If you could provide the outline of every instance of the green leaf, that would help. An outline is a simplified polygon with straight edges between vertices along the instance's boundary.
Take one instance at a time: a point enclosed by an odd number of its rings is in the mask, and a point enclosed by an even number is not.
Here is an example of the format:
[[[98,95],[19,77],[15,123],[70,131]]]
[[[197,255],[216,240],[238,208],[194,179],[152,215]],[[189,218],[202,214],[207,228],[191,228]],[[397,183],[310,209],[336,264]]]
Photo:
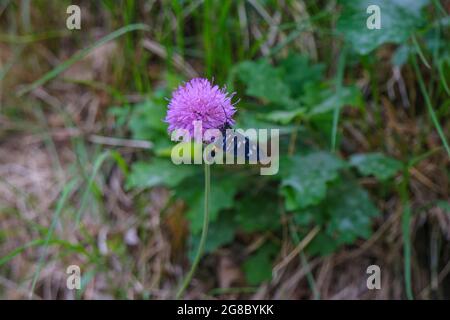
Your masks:
[[[167,125],[164,121],[165,115],[167,110],[165,106],[155,103],[151,101],[146,101],[132,106],[132,117],[130,121],[129,126],[135,139],[152,139],[154,132],[162,132],[167,134]]]
[[[366,239],[370,237],[371,233],[371,218],[378,216],[379,212],[370,199],[366,191],[355,184],[350,182],[342,182],[331,189],[324,203],[330,220],[327,226],[327,233],[335,237],[336,242],[340,244],[348,244],[352,243],[359,237]]]
[[[319,104],[331,95],[332,95],[334,91],[327,83],[321,82],[313,82],[305,84],[305,93],[299,98],[301,105],[307,106],[310,109]]]
[[[302,116],[305,112],[304,108],[299,108],[295,110],[279,110],[271,112],[264,116],[265,119],[276,123],[281,123],[279,124],[285,125],[292,122],[295,118]]]
[[[325,66],[322,64],[312,64],[308,56],[297,54],[290,54],[287,58],[280,62],[280,66],[284,73],[283,77],[284,81],[289,87],[291,93],[293,97],[298,97],[304,93],[305,89],[305,84],[313,82],[318,82],[322,79]]]
[[[170,187],[173,187],[177,185],[187,177],[197,174],[200,171],[198,167],[194,165],[185,165],[187,164],[177,165],[173,164],[170,160],[156,158],[151,163],[140,161],[133,164],[126,183],[126,189],[135,188],[150,188],[158,185],[162,185]]]
[[[171,145],[170,137],[167,131],[167,125],[164,120],[167,110],[166,106],[161,99],[157,99],[150,101],[148,100],[132,106],[129,124],[133,139],[144,140],[150,141],[154,144],[156,151],[160,150]]]
[[[251,195],[247,195],[237,203],[236,222],[237,226],[246,232],[263,231],[272,230],[278,228],[280,225],[280,217],[278,207],[278,199],[275,192],[269,189],[264,189],[263,191]]]
[[[207,239],[204,250],[204,254],[213,252],[217,249],[231,242],[234,238],[236,228],[236,224],[233,218],[233,212],[228,210],[221,211],[216,221],[210,224],[208,232]],[[196,235],[191,233],[190,242],[189,253],[189,257],[192,261],[195,256],[200,240],[201,235],[197,233]]]
[[[280,135],[293,133],[291,132],[298,130],[294,125],[281,125],[275,124],[268,119],[266,115],[261,113],[250,111],[239,111],[239,118],[237,119],[235,127],[238,128],[243,128],[266,129],[268,128],[273,129],[277,129],[280,131]]]
[[[309,255],[316,255],[325,256],[331,254],[336,251],[339,247],[340,245],[336,243],[335,239],[334,239],[326,233],[322,231],[321,232],[317,234],[311,242],[306,249]]]
[[[313,224],[322,225],[324,225],[326,221],[326,217],[322,215],[322,208],[319,206],[311,206],[306,208],[298,210],[293,213],[293,219],[296,225],[300,226],[301,227],[309,227]]]
[[[332,83],[307,83],[305,94],[299,98],[300,102],[299,102],[306,110],[304,111],[305,115],[313,120],[319,119],[337,108],[340,108],[344,106],[348,106],[361,107],[363,104],[363,98],[360,89],[356,86],[347,86],[342,87],[337,91],[332,85]]]
[[[368,154],[357,154],[353,155],[350,159],[350,164],[356,167],[362,175],[367,176],[373,175],[377,178],[383,181],[388,179],[394,176],[397,172],[403,168],[402,162],[386,156],[380,153],[370,153]]]
[[[404,43],[411,35],[415,30],[423,24],[423,19],[421,16],[421,10],[428,2],[428,0],[340,0],[339,2],[342,6],[342,12],[337,24],[337,29],[343,34],[354,50],[360,54],[367,54],[379,46],[385,43]],[[381,23],[381,29],[367,29],[367,20],[371,14],[366,13],[367,8],[371,5],[377,5],[380,7]]]
[[[176,188],[176,195],[185,201],[189,208],[186,214],[187,218],[190,222],[190,229],[192,233],[197,234],[202,231],[204,200],[203,177],[200,173],[199,175],[186,180]],[[217,219],[219,211],[224,209],[231,208],[234,203],[234,197],[238,190],[240,181],[236,178],[231,177],[220,179],[216,179],[212,176],[211,181],[211,189],[209,207],[210,213],[209,211],[210,222],[213,223]]]
[[[294,222],[304,229],[311,226],[316,225],[321,226],[320,232],[311,242],[307,249],[310,254],[327,255],[339,249],[342,245],[354,243],[359,238],[368,239],[372,232],[371,224],[373,218],[379,215],[379,212],[369,197],[366,191],[353,182],[343,181],[339,180],[331,185],[324,200],[317,206],[307,208],[294,213]]]
[[[296,156],[282,159],[280,166],[281,176],[282,174],[281,192],[285,197],[285,202],[287,210],[293,210],[317,204],[325,197],[328,183],[338,178],[338,171],[346,166],[345,162],[333,155],[325,152],[317,152],[302,156]]]
[[[113,106],[109,108],[108,108],[107,112],[113,116],[115,117],[115,126],[120,127],[126,125],[127,120],[130,114],[131,109],[130,105],[124,105],[120,106]]]
[[[308,114],[310,116],[314,116],[325,113],[329,112],[337,108],[340,108],[346,105],[353,106],[362,106],[362,96],[359,88],[355,86],[349,87],[342,87],[337,93],[333,90],[327,90],[322,93],[323,99],[320,103],[317,104],[312,107]]]
[[[272,260],[278,251],[277,246],[272,243],[266,243],[260,248],[251,256],[245,261],[243,267],[247,282],[251,285],[258,285],[265,281],[270,280],[272,276]]]
[[[290,98],[290,92],[289,88],[283,80],[283,73],[281,69],[273,67],[266,59],[262,59],[256,62],[252,61],[247,61],[240,63],[237,67],[237,73],[241,81],[242,81],[247,85],[246,94],[253,97],[259,98],[266,102],[270,102],[284,106],[290,106],[295,105],[294,101]]]

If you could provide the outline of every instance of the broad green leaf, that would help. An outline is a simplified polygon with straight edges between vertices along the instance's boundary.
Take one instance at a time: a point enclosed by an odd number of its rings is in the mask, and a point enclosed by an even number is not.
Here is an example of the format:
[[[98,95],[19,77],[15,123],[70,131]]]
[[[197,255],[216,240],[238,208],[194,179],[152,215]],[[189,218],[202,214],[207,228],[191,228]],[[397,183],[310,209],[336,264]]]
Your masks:
[[[327,233],[335,238],[337,243],[350,244],[359,237],[366,239],[371,235],[371,219],[379,215],[379,212],[370,199],[366,191],[355,184],[347,182],[343,182],[330,189],[329,193],[324,204],[330,220],[327,226]]]
[[[303,95],[299,99],[302,106],[306,106],[310,109],[319,104],[331,95],[333,94],[332,88],[324,82],[311,82],[306,84],[305,85],[305,91]]]
[[[295,105],[294,101],[290,97],[290,91],[288,86],[283,80],[283,73],[281,69],[273,66],[265,59],[262,59],[256,62],[250,61],[243,62],[237,66],[237,73],[239,77],[246,85],[246,94],[253,97],[259,98],[266,102],[272,102],[272,103],[288,107]]]
[[[356,167],[361,174],[365,176],[373,175],[381,180],[386,180],[394,176],[403,166],[401,162],[392,158],[386,156],[380,153],[370,153],[368,154],[357,154],[353,155],[350,159],[350,164]]]
[[[326,221],[327,217],[322,214],[322,208],[319,206],[311,206],[306,208],[298,210],[293,213],[293,220],[295,224],[301,227],[309,227],[313,225],[314,224],[319,225],[323,225]]]
[[[306,249],[309,255],[318,255],[325,256],[331,254],[336,251],[339,247],[340,245],[330,236],[326,233],[326,232],[322,231],[321,232],[317,234],[311,242]]]
[[[151,139],[155,132],[161,132],[167,134],[167,125],[164,120],[167,110],[166,106],[156,103],[152,101],[146,101],[132,106],[132,117],[129,124],[130,128],[135,139]]]
[[[190,222],[190,229],[192,233],[196,234],[200,233],[202,229],[204,210],[204,184],[202,174],[201,174],[186,180],[176,188],[176,196],[179,197],[185,201],[189,208],[186,214],[187,218]],[[233,199],[238,190],[239,184],[239,180],[235,178],[231,177],[224,179],[215,179],[213,175],[211,178],[211,184],[209,204],[209,214],[210,222],[213,223],[217,219],[219,211],[223,209],[231,208],[234,203]]]
[[[338,92],[331,83],[307,83],[305,94],[300,97],[300,104],[306,108],[305,115],[314,119],[337,108],[340,108],[347,105],[350,106],[359,107],[363,105],[363,100],[361,92],[359,88],[355,86],[342,86]]]
[[[280,62],[280,66],[284,72],[283,81],[289,86],[292,97],[298,97],[303,94],[305,89],[305,84],[313,82],[318,82],[322,79],[325,66],[322,64],[313,64],[308,57],[304,55],[294,54],[290,54],[288,57]]]
[[[295,118],[302,116],[305,112],[304,108],[299,108],[295,110],[279,110],[271,112],[264,116],[264,118],[270,121],[284,125],[285,125],[292,122]]]
[[[167,125],[164,120],[167,110],[166,105],[161,101],[155,99],[155,101],[146,101],[132,106],[131,110],[131,114],[129,122],[129,127],[131,131],[133,139],[144,140],[150,141],[154,144],[156,151],[171,146],[172,142],[170,141],[170,137],[167,131]]]
[[[362,96],[360,91],[357,87],[353,86],[351,87],[342,87],[337,93],[333,90],[327,90],[322,93],[323,99],[317,104],[312,107],[308,114],[310,116],[314,116],[328,112],[329,112],[337,108],[340,108],[346,105],[353,106],[362,106]]]
[[[237,226],[233,219],[233,211],[225,210],[220,212],[217,220],[210,224],[207,236],[207,240],[205,246],[204,252],[207,253],[213,252],[217,249],[231,242],[232,242]],[[195,257],[200,240],[201,235],[197,233],[195,234],[191,233],[190,241],[189,256],[191,260]]]
[[[247,232],[262,231],[272,230],[278,228],[280,225],[280,216],[278,208],[278,200],[276,194],[276,192],[269,189],[266,189],[252,195],[246,195],[237,203],[236,216],[235,218],[237,227]]]
[[[270,280],[272,276],[272,261],[278,250],[277,246],[271,243],[267,243],[258,249],[256,253],[249,257],[244,263],[243,267],[247,281],[251,285],[258,285],[264,281]]]
[[[194,175],[201,171],[198,166],[192,165],[175,165],[169,160],[156,158],[149,162],[144,162],[142,161],[136,162],[132,165],[130,174],[129,174],[126,185],[127,189],[134,188],[150,188],[158,185],[162,185],[170,187],[174,187],[187,177]]]
[[[335,251],[343,245],[352,243],[359,238],[366,239],[370,237],[372,230],[371,226],[373,218],[378,216],[379,212],[370,199],[366,191],[353,182],[339,180],[332,184],[329,188],[326,196],[320,204],[316,206],[304,209],[294,213],[294,222],[301,227],[311,227],[317,225],[321,226],[320,232],[311,242],[307,249],[310,254],[315,254],[326,255]]]
[[[342,12],[337,24],[337,28],[351,45],[355,51],[361,54],[367,54],[379,46],[385,43],[404,43],[411,35],[415,30],[423,24],[423,19],[421,15],[422,8],[430,1],[427,0],[339,0],[342,7]],[[367,13],[366,10],[371,5],[376,5],[380,7],[381,23],[381,29],[367,29],[367,20],[371,14]]]
[[[346,165],[345,162],[333,155],[325,152],[317,152],[302,156],[296,156],[283,159],[280,165],[280,169],[282,177],[281,192],[285,198],[285,202],[287,210],[293,210],[317,204],[325,197],[327,189],[327,183],[332,181],[338,178],[338,171]]]
[[[276,124],[267,118],[266,114],[248,111],[238,111],[239,117],[237,120],[235,127],[238,128],[243,128],[266,129],[279,129],[280,135],[293,133],[291,132],[298,130],[295,125],[282,125]]]

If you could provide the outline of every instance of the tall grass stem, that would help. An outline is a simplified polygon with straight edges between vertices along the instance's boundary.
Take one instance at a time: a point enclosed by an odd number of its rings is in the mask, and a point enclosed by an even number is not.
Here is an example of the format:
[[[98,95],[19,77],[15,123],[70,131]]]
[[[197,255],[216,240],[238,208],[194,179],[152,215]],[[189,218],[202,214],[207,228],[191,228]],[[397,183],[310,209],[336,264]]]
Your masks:
[[[405,168],[404,170],[402,182],[401,182],[399,191],[402,204],[402,229],[403,251],[403,260],[404,274],[405,290],[406,296],[408,300],[414,300],[412,286],[411,263],[411,252],[412,248],[411,243],[411,205],[408,194],[409,176],[408,168]]]
[[[417,76],[418,83],[424,99],[425,100],[425,104],[427,108],[432,121],[436,129],[444,147],[449,157],[450,157],[450,148],[443,130],[439,122],[439,120],[433,108],[431,100],[428,94],[422,74],[419,67],[415,56],[413,54],[412,59],[413,66]]]
[[[341,52],[338,62],[338,66],[336,78],[336,93],[339,97],[342,90],[346,59],[346,47],[344,47]],[[338,125],[339,123],[340,110],[341,106],[337,106],[334,110],[333,117],[332,129],[331,142],[331,147],[332,153],[336,151]]]

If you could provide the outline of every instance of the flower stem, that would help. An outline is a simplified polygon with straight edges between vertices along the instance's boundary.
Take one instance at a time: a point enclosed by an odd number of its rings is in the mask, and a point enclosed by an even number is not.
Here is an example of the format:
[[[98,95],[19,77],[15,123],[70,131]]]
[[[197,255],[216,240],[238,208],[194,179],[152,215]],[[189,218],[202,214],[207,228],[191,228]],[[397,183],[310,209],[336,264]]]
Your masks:
[[[179,299],[183,294],[187,287],[190,283],[193,276],[195,272],[204,250],[208,230],[209,220],[209,205],[210,183],[210,165],[205,163],[204,168],[205,184],[204,207],[203,227],[200,241],[195,258],[190,269],[188,273],[185,277],[176,295],[176,299]]]

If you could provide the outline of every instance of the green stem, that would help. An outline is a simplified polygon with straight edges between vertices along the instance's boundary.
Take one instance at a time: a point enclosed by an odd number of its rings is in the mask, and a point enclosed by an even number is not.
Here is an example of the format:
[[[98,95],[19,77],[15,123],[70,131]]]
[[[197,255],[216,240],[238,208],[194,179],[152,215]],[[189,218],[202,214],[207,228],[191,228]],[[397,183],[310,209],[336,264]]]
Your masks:
[[[402,227],[403,249],[404,275],[406,296],[409,301],[414,299],[412,288],[411,265],[411,207],[408,194],[409,176],[408,168],[405,168],[403,175],[403,179],[400,186],[400,196],[403,208],[402,211]]]
[[[342,88],[345,69],[346,57],[346,47],[342,48],[338,63],[338,66],[336,78],[336,93],[338,96],[341,94]],[[334,109],[333,118],[331,144],[331,148],[332,152],[336,152],[337,133],[341,106],[339,105]]]
[[[416,59],[413,54],[412,59],[413,66],[416,73],[419,86],[422,92],[425,103],[432,121],[436,129],[444,147],[447,153],[450,158],[450,147],[447,141],[446,137],[435,112],[432,105],[430,97],[427,92],[423,78]]]
[[[204,214],[203,227],[200,241],[195,258],[190,269],[176,295],[176,299],[179,299],[183,294],[187,287],[190,283],[194,273],[203,254],[204,249],[208,230],[209,220],[209,205],[210,183],[210,165],[205,163],[204,171],[205,175],[205,186],[204,209]]]

